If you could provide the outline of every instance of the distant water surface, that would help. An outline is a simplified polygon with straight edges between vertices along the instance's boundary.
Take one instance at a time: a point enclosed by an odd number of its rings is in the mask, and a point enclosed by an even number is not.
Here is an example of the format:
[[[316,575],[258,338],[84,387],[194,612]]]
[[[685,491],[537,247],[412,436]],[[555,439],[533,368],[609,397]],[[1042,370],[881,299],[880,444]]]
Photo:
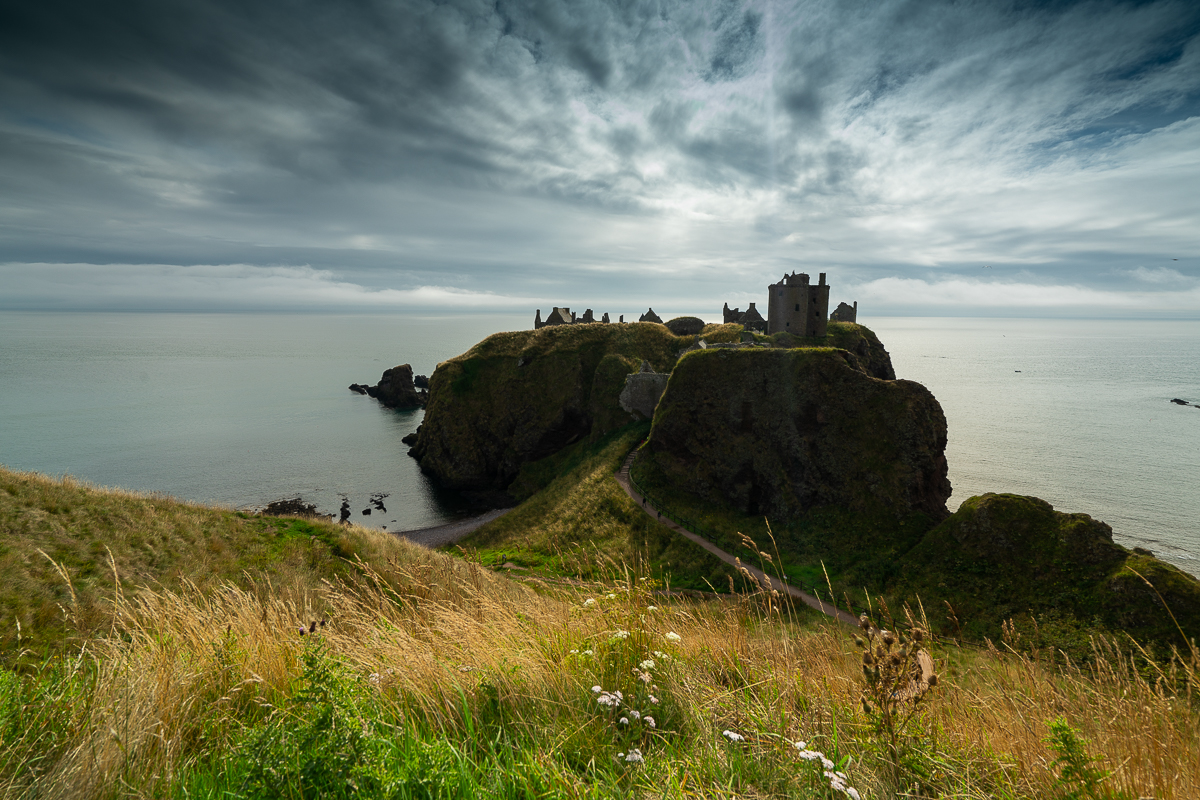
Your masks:
[[[1195,575],[1200,569],[1200,408],[1171,404],[1172,397],[1200,404],[1200,321],[863,318],[862,322],[876,332],[890,352],[897,375],[925,384],[940,401],[949,423],[947,456],[953,490],[951,509],[969,497],[987,492],[1008,492],[1042,497],[1060,511],[1087,513],[1112,525],[1115,539],[1126,546],[1143,546]]]
[[[530,328],[529,315],[429,317],[382,315],[259,315],[0,312],[0,462],[11,468],[69,475],[92,482],[241,507],[299,494],[332,514],[348,495],[355,521],[396,530],[440,524],[472,510],[456,495],[435,492],[399,440],[419,425],[421,412],[395,412],[347,390],[349,383],[376,383],[385,368],[407,362],[424,375],[494,331]],[[1119,543],[1146,547],[1194,574],[1200,572],[1200,409],[1170,404],[1173,396],[1200,404],[1200,322],[907,318],[864,318],[890,351],[898,375],[929,386],[947,414],[952,509],[969,496],[989,491],[1036,495],[1063,511],[1086,512],[1112,525]],[[385,513],[360,514],[375,492],[387,493]]]
[[[495,316],[424,317],[384,315],[192,314],[0,312],[0,463],[14,469],[71,475],[100,485],[166,493],[187,500],[245,507],[299,494],[329,514],[338,511],[343,493],[351,499],[354,521],[398,531],[443,523],[470,510],[457,496],[435,493],[400,439],[418,427],[423,411],[389,411],[373,399],[348,392],[349,383],[376,384],[385,368],[410,362],[417,374],[431,374],[439,361],[458,355],[492,332],[526,326],[529,320]],[[371,493],[387,493],[384,512],[362,515]]]

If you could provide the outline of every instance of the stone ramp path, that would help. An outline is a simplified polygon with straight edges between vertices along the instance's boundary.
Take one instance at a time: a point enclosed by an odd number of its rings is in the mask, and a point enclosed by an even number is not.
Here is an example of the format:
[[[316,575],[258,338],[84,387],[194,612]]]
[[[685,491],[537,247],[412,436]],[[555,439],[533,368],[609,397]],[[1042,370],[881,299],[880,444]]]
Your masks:
[[[711,542],[668,519],[662,518],[648,503],[645,497],[634,489],[629,478],[629,470],[637,455],[636,448],[629,455],[615,477],[618,483],[642,510],[668,528],[690,540],[726,563],[746,569],[758,580],[767,581],[775,589],[799,600],[808,606],[840,622],[855,627],[859,625],[858,618],[786,583],[744,562],[739,563],[735,556],[721,549]]]

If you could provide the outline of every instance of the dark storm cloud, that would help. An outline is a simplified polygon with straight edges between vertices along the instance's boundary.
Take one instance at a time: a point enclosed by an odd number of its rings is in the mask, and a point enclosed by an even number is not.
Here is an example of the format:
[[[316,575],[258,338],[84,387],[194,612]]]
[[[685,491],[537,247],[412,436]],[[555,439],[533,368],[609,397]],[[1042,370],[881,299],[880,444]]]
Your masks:
[[[978,261],[1008,261],[1040,280],[1108,292],[1110,283],[1134,277],[1149,288],[1169,250],[1196,252],[1196,152],[1200,152],[1200,11],[1192,3],[1056,5],[836,0],[429,0],[339,3],[312,0],[12,3],[0,10],[0,261],[24,286],[51,281],[53,261],[126,277],[143,264],[164,293],[210,281],[232,288],[260,266],[262,292],[290,279],[315,298],[320,288],[346,284],[402,298],[679,290],[679,274],[737,285],[817,262],[865,282],[897,274],[970,276]],[[342,303],[366,296],[346,288],[328,288]],[[1170,263],[1186,279],[1200,263]]]

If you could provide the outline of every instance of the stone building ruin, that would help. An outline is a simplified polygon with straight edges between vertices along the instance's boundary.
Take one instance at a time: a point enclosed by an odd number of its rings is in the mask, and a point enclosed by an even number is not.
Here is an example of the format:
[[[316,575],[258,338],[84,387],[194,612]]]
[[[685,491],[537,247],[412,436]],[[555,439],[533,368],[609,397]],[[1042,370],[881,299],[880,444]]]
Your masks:
[[[540,309],[536,311],[534,323],[535,330],[546,326],[597,323],[592,309],[588,308],[580,318],[567,307],[554,307],[544,322],[541,318]],[[599,323],[606,324],[610,322],[608,313],[604,313]]]
[[[829,309],[830,286],[826,282],[826,273],[819,273],[817,285],[812,285],[808,274],[792,272],[768,287],[768,314],[765,320],[752,301],[744,312],[725,303],[722,312],[722,322],[741,324],[747,336],[754,332],[771,335],[784,332],[803,337],[821,337],[826,335],[828,322],[857,322],[857,300],[852,305],[841,302],[831,315]],[[539,308],[535,315],[534,328],[539,329],[546,326],[593,323],[597,322],[591,309],[587,309],[581,317],[565,307],[554,307],[544,321]],[[638,321],[664,324],[663,319],[649,307],[647,311],[639,316]],[[606,312],[598,322],[610,323],[610,316]],[[624,314],[618,320],[624,323]]]
[[[746,331],[753,330],[766,333],[768,328],[768,323],[756,308],[756,304],[752,302],[744,313],[737,308],[730,309],[726,302],[723,308],[723,323],[740,323]]]
[[[820,337],[825,335],[828,321],[829,287],[826,283],[826,273],[820,273],[818,285],[811,285],[808,273],[784,275],[780,282],[769,286],[768,317],[768,334],[786,332],[805,337]]]
[[[843,302],[839,304],[829,317],[829,321],[834,322],[843,322],[856,323],[857,319],[857,300],[851,306]]]

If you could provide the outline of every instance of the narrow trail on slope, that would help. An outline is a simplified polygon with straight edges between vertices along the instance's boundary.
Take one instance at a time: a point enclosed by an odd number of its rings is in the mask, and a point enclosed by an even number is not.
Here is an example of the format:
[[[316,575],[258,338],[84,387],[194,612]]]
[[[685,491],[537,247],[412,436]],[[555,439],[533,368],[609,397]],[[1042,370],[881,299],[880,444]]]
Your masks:
[[[690,540],[726,563],[745,569],[759,581],[767,580],[772,588],[798,599],[806,605],[840,622],[855,627],[859,625],[858,618],[778,579],[744,562],[740,562],[735,556],[721,549],[711,542],[697,534],[668,519],[664,519],[649,507],[646,497],[633,488],[629,475],[630,468],[637,455],[636,447],[629,455],[615,477],[618,483],[622,488],[646,514],[656,518],[660,523]]]

